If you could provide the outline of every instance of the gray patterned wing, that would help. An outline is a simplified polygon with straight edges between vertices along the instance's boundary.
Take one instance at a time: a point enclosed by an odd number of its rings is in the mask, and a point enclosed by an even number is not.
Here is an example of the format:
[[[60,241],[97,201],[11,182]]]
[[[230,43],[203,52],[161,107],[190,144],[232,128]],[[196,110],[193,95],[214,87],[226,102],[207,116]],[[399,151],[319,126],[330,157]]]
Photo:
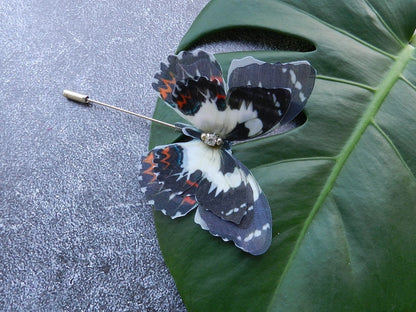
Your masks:
[[[289,122],[295,118],[302,110],[306,103],[311,93],[315,83],[316,71],[307,61],[300,61],[285,63],[269,63],[263,62],[252,57],[247,57],[242,59],[232,61],[229,69],[228,82],[228,86],[230,90],[237,88],[248,86],[269,89],[278,89],[280,88],[290,90],[291,98],[290,105],[284,113],[283,117],[278,121],[281,125]]]
[[[148,200],[153,202],[156,210],[161,211],[172,218],[181,217],[198,206],[198,211],[195,216],[195,222],[215,236],[220,236],[224,241],[232,240],[236,246],[249,253],[256,255],[264,253],[268,248],[271,242],[271,214],[269,205],[262,191],[250,171],[224,148],[212,148],[198,140],[189,141],[191,142],[171,144],[154,148],[148,155],[142,159],[142,167],[140,173],[141,184]]]

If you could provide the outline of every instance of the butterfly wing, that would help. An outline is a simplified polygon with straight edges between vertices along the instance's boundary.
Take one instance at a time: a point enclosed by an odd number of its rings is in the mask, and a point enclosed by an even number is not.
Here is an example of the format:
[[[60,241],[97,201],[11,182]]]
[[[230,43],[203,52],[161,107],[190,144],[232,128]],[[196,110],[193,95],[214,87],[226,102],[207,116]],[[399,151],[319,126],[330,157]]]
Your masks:
[[[236,159],[226,149],[212,148],[198,140],[157,147],[142,159],[141,184],[145,189],[147,199],[153,200],[156,209],[173,218],[182,216],[198,206],[198,212],[195,216],[195,222],[199,224],[213,235],[220,236],[225,240],[231,240],[240,248],[252,254],[261,254],[267,250],[271,241],[271,217],[270,208],[260,188],[249,170]]]
[[[184,52],[168,58],[169,64],[161,64],[161,72],[154,77],[158,80],[152,85],[167,103],[181,115],[202,131],[217,134],[227,142],[231,140],[241,140],[254,137],[271,130],[278,125],[289,122],[300,113],[312,91],[316,73],[307,61],[269,64],[249,57],[233,61],[229,69],[228,84],[229,88],[227,93],[219,64],[211,54],[198,50],[193,52]],[[228,145],[218,148],[212,148],[201,142],[199,130],[184,126],[183,132],[195,139],[189,142],[156,147],[142,160],[141,179],[148,199],[153,200],[156,208],[173,218],[182,216],[198,206],[194,221],[212,234],[234,242],[236,246],[254,255],[262,254],[267,250],[271,242],[271,214],[268,202],[253,176],[245,166],[232,156]]]
[[[176,89],[177,90],[181,88],[177,84],[185,84],[187,80],[196,80],[200,77],[203,77],[224,89],[223,82],[222,72],[220,67],[213,55],[200,50],[197,50],[193,52],[183,51],[176,55],[170,55],[168,58],[168,64],[161,63],[161,71],[155,75],[156,82],[152,84],[153,88],[160,93],[163,100],[174,108],[180,110],[182,109],[182,105],[178,104],[173,98]],[[183,113],[186,115],[188,111],[193,111],[188,106]]]
[[[262,132],[266,132],[278,124],[284,124],[289,122],[295,118],[302,110],[305,105],[311,93],[315,83],[316,71],[307,61],[301,61],[286,63],[269,63],[263,62],[252,57],[247,57],[237,60],[233,60],[230,65],[228,79],[229,91],[242,88],[248,91],[247,88],[260,96],[263,96],[258,92],[258,88],[267,90],[281,89],[290,90],[290,105],[282,107],[277,106],[276,108],[281,110],[283,114],[277,118],[275,123],[270,122],[270,120],[265,120],[259,113],[258,120],[263,123],[263,128]],[[269,99],[268,102],[272,108],[275,103]],[[256,111],[261,111],[261,107]]]
[[[145,194],[147,199],[155,204],[156,209],[161,211],[172,218],[180,217],[185,215],[197,206],[195,196],[197,183],[202,179],[201,171],[196,170],[192,172],[187,171],[183,164],[184,154],[184,144],[170,144],[163,146],[159,146],[150,151],[148,155],[142,158],[139,180],[142,186],[142,190]]]
[[[197,199],[199,203],[195,216],[195,222],[215,236],[219,236],[225,241],[232,240],[236,246],[248,253],[255,255],[260,255],[267,251],[271,243],[272,238],[271,219],[271,213],[269,204],[264,194],[251,172],[239,161],[226,151],[223,151],[223,160],[224,168],[230,167],[226,175],[233,180],[239,180],[239,184],[234,182],[233,188],[228,189],[224,189],[220,192],[217,191],[214,198],[207,190],[217,184],[207,180],[205,185],[202,185],[198,188]]]
[[[161,63],[161,71],[155,75],[157,81],[153,84],[153,88],[160,93],[163,100],[168,104],[180,115],[198,128],[206,132],[214,132],[218,133],[218,129],[222,128],[224,121],[223,111],[226,109],[226,97],[224,83],[220,66],[215,59],[213,55],[200,50],[192,52],[185,51],[168,57],[168,64]]]
[[[228,124],[232,126],[227,133],[225,138],[231,141],[248,139],[262,134],[268,131],[278,124],[291,105],[291,93],[290,89],[276,88],[276,89],[246,86],[233,88],[229,90],[227,100],[228,105],[227,118]]]
[[[192,52],[182,52],[176,56],[168,56],[169,64],[162,64],[160,73],[156,74],[157,82],[152,85],[160,94],[162,98],[184,118],[205,132],[213,132],[228,140],[242,140],[255,137],[269,131],[279,124],[283,124],[289,122],[298,115],[303,108],[312,90],[315,79],[315,71],[307,61],[269,64],[249,57],[233,61],[230,66],[228,80],[228,93],[223,80],[221,69],[213,55],[199,50]]]

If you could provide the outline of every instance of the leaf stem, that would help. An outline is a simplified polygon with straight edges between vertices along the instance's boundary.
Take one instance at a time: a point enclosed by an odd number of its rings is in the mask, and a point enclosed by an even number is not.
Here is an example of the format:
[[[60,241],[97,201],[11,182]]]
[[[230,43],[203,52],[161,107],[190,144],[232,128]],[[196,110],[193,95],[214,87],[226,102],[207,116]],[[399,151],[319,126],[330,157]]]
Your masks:
[[[273,296],[276,298],[280,288],[293,262],[305,236],[316,215],[326,200],[349,157],[360,140],[366,129],[371,124],[384,101],[399,78],[410,60],[415,49],[412,45],[406,45],[398,55],[386,76],[380,83],[376,89],[374,96],[367,109],[360,120],[338,156],[334,166],[322,190],[304,224],[288,261],[280,278]],[[272,300],[269,307],[270,311]]]

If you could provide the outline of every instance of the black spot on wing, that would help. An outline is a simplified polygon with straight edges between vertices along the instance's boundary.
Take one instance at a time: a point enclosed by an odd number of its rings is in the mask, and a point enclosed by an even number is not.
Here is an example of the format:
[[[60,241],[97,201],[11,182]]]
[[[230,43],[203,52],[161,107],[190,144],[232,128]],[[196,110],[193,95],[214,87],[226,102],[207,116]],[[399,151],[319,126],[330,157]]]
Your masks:
[[[252,215],[248,213],[248,208],[252,207],[253,203],[252,190],[246,185],[242,183],[237,187],[231,189],[225,192],[223,191],[218,194],[215,194],[215,189],[212,193],[208,193],[212,183],[205,179],[199,186],[196,198],[201,208],[209,211],[223,220],[231,222],[235,224],[239,224],[242,222],[243,218],[252,219]]]
[[[266,63],[250,58],[240,60],[236,61],[237,67],[230,72],[228,84],[230,89],[238,87],[252,86],[253,87],[260,87],[268,89],[282,88],[291,90],[291,104],[289,109],[280,121],[282,125],[294,119],[301,111],[306,104],[314,86],[316,73],[315,69],[306,61],[302,61],[286,63]],[[248,64],[252,59],[252,63],[244,66],[238,67],[239,62],[242,64]]]
[[[215,103],[215,104],[220,112],[226,108],[225,101],[225,92],[223,86],[215,80],[213,81],[209,80],[205,77],[200,77],[195,80],[193,79],[188,79],[182,82],[178,82],[175,90],[172,96],[173,107],[177,108],[181,112],[186,115],[193,115],[197,114],[204,102]]]
[[[247,176],[251,174],[247,168],[227,151],[221,149],[221,165],[218,174],[225,178],[217,181],[210,181],[206,179],[201,180],[196,195],[197,200],[203,209],[208,210],[221,219],[232,222],[236,224],[240,224],[243,218],[251,221],[250,207],[252,208],[254,203],[252,186],[247,181]],[[240,182],[236,186],[236,181]]]
[[[259,135],[268,131],[278,124],[282,119],[290,107],[291,99],[291,95],[289,90],[280,88],[274,89],[269,89],[258,87],[238,87],[230,90],[228,95],[227,102],[229,106],[232,110],[247,110],[251,104],[254,113],[246,118],[241,118],[234,129],[227,135],[227,140],[241,140]],[[251,123],[254,119],[259,119],[255,122]],[[254,126],[259,127],[254,129]]]
[[[205,77],[209,80],[215,80],[221,84],[223,83],[222,72],[220,66],[212,55],[201,50],[197,50],[193,52],[184,51],[176,55],[170,55],[168,58],[168,64],[162,63],[160,67],[161,71],[155,75],[156,82],[152,84],[153,88],[160,93],[161,96],[168,104],[173,105],[172,94],[175,90],[178,82],[184,83],[185,80],[190,79],[196,79],[199,77]]]
[[[209,78],[213,77],[217,77],[219,80],[222,75],[221,67],[215,59],[213,55],[204,51],[200,50],[196,50],[191,52],[187,51],[183,51],[176,56],[172,55],[168,57],[169,64],[170,64],[174,67],[177,74],[178,80],[183,80],[186,78],[205,77]]]
[[[197,206],[195,195],[198,184],[202,178],[202,174],[199,170],[188,174],[186,168],[183,168],[183,147],[178,144],[173,144],[153,149],[147,156],[142,158],[142,164],[140,172],[140,183],[145,193],[146,198],[153,201],[157,210],[161,210],[164,213],[172,217],[178,217],[184,215]]]
[[[250,220],[249,215],[245,216],[239,224],[224,220],[212,213],[211,211],[198,207],[195,217],[195,222],[201,225],[202,228],[209,231],[212,235],[219,236],[225,240],[232,240],[236,246],[249,253],[255,255],[259,255],[265,253],[270,246],[272,238],[271,217],[270,207],[264,194],[262,192],[259,197],[255,202],[252,210],[250,210]]]

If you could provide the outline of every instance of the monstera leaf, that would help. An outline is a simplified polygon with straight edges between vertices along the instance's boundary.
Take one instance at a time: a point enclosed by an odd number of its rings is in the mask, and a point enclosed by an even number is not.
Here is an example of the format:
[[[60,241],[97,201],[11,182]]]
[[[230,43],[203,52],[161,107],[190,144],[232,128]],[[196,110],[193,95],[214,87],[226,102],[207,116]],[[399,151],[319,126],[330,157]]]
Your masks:
[[[271,51],[228,53],[217,56],[225,71],[231,59],[249,55],[266,61],[281,62],[306,59],[317,69],[318,74],[315,88],[305,110],[307,121],[300,127],[281,135],[272,136],[233,146],[234,155],[250,168],[268,197],[273,214],[273,239],[271,248],[262,256],[251,256],[194,225],[192,213],[186,217],[173,220],[159,213],[154,213],[161,248],[188,311],[416,311],[416,62],[414,49],[411,43],[416,24],[416,0],[258,0],[213,0],[200,14],[179,46],[180,50],[188,48],[206,35],[231,29],[277,32],[312,42],[316,49],[308,53]],[[152,132],[150,145],[169,143],[179,135],[155,125]],[[169,121],[177,120],[175,113],[159,101],[154,117]]]

